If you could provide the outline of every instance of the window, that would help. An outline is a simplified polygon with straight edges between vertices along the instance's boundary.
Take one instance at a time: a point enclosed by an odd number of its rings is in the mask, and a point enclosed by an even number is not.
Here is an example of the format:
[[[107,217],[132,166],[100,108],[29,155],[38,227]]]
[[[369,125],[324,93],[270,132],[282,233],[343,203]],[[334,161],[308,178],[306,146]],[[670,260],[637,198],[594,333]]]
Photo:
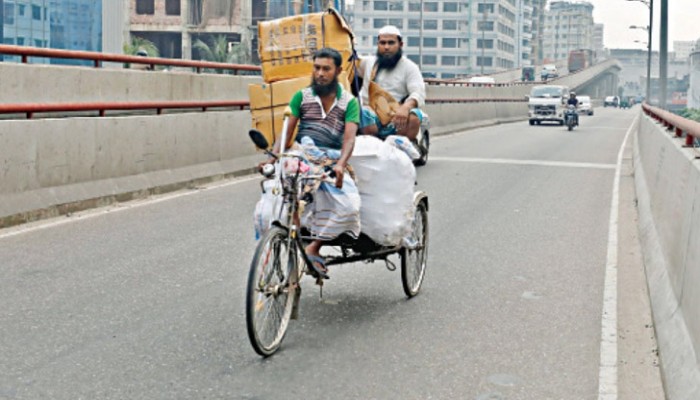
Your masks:
[[[420,20],[416,19],[409,19],[409,23],[408,25],[409,29],[418,30],[420,29]]]
[[[492,21],[479,21],[478,26],[479,31],[493,31],[494,29],[494,22]]]
[[[455,20],[443,20],[443,30],[457,30],[457,21]]]
[[[454,2],[445,2],[443,5],[443,12],[457,12],[458,10],[458,3]]]
[[[165,7],[166,15],[173,15],[177,16],[181,15],[180,0],[166,0]]]
[[[384,11],[388,10],[388,2],[386,1],[375,1],[374,4],[374,10],[377,11]]]
[[[423,46],[426,47],[436,48],[437,46],[437,38],[423,38]]]
[[[17,45],[22,46],[25,44],[25,38],[21,37],[17,37],[16,40]]]
[[[477,66],[492,66],[493,64],[493,58],[491,57],[477,57]]]
[[[400,29],[403,29],[403,19],[392,18],[390,19],[389,20],[389,25],[393,25]]]
[[[375,18],[373,24],[374,28],[380,29],[388,24],[388,20],[385,18],[377,18],[376,20]]]
[[[18,15],[23,16],[25,15],[25,11],[26,5],[22,4],[18,4]]]
[[[437,56],[435,55],[424,55],[423,58],[423,64],[428,65],[436,65],[437,63]]]
[[[14,23],[15,11],[15,5],[11,3],[4,3],[3,14],[4,18],[3,19],[5,24],[9,25],[13,25]]]
[[[424,5],[424,11],[427,12],[438,12],[438,3],[436,2],[425,2]]]
[[[141,15],[146,14],[154,14],[154,0],[136,0],[136,13]]]
[[[478,4],[477,12],[481,14],[483,14],[485,11],[490,14],[493,14],[495,10],[494,5],[495,4],[488,4],[480,3],[482,4]]]
[[[442,56],[442,65],[451,65],[449,66],[457,65],[457,57],[453,56]]]
[[[488,39],[484,40],[480,39],[477,39],[477,48],[480,48],[493,49],[494,43],[493,39]]]
[[[388,7],[389,5],[389,10],[396,11],[403,11],[404,9],[404,2],[401,0],[402,1],[393,0],[395,1],[390,1]]]
[[[424,23],[423,28],[427,30],[436,30],[438,29],[438,25],[437,20],[424,20]]]
[[[420,41],[419,37],[408,37],[407,44],[408,46],[413,47],[417,47],[420,45]]]
[[[31,6],[32,10],[32,19],[37,20],[41,20],[41,7],[37,5],[33,5]]]
[[[458,43],[456,38],[443,38],[442,41],[442,47],[445,48],[456,48],[458,47]]]
[[[452,79],[456,77],[457,76],[453,73],[442,73],[441,76],[444,79]]]
[[[416,1],[410,1],[409,4],[409,11],[414,12],[419,12],[420,10],[420,2]]]
[[[14,38],[3,38],[3,44],[12,45],[16,44],[15,43]]]
[[[408,58],[412,61],[417,64],[420,64],[420,60],[418,55],[407,55]]]
[[[38,39],[34,39],[34,46],[37,47],[42,47],[43,41],[44,40]]]

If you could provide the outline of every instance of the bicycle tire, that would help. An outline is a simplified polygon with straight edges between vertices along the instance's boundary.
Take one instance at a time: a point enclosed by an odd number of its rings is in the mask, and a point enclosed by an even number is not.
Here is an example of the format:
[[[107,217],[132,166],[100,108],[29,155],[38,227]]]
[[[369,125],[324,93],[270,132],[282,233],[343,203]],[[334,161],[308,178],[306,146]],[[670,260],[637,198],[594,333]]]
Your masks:
[[[295,299],[295,294],[298,289],[298,280],[296,276],[298,267],[296,248],[285,229],[278,227],[271,227],[263,236],[257,246],[251,265],[248,280],[246,298],[246,320],[248,336],[253,348],[259,355],[267,357],[275,353],[279,348],[286,333],[292,312]]]
[[[413,250],[404,248],[402,251],[401,262],[401,276],[404,293],[410,298],[416,296],[419,292],[424,278],[427,265],[428,243],[428,236],[429,232],[428,225],[428,212],[425,203],[420,202],[416,205],[412,229],[411,238],[418,243],[417,248]]]

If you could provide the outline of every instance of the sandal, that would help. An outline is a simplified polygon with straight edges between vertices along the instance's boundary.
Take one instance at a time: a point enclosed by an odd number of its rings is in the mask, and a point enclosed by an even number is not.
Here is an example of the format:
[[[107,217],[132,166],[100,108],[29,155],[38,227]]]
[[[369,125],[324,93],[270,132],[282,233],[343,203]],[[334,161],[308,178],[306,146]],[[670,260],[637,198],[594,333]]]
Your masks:
[[[311,274],[317,277],[324,279],[329,279],[329,276],[327,274],[328,270],[326,267],[324,258],[319,256],[311,255],[307,255],[308,262],[307,264],[311,269]],[[316,264],[320,264],[320,267],[317,267]]]

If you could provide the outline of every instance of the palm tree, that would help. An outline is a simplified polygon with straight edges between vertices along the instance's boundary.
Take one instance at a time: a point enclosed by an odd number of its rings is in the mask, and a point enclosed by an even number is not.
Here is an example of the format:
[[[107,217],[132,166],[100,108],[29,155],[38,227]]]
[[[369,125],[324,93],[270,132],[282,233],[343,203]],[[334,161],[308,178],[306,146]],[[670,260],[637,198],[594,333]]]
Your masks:
[[[225,35],[218,35],[212,39],[208,44],[198,38],[192,47],[197,49],[200,55],[201,59],[208,61],[222,63],[232,63],[245,64],[250,62],[250,52],[248,47],[243,43],[238,43],[230,47],[228,39]],[[217,73],[223,73],[223,70],[216,70]]]
[[[137,36],[133,36],[130,43],[124,45],[123,50],[125,55],[136,55],[141,50],[145,51],[149,57],[159,57],[159,51],[156,45],[152,42],[146,39]]]

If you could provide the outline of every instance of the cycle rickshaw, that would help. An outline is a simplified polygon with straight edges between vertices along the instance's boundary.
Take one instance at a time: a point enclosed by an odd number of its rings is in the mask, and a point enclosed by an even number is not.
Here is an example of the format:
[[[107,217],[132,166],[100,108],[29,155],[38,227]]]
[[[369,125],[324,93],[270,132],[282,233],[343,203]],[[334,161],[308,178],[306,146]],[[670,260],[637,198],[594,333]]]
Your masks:
[[[309,179],[323,179],[322,174],[314,176],[302,175],[299,167],[291,173],[282,168],[272,168],[268,171],[262,170],[267,180],[276,180],[278,193],[283,204],[270,227],[260,238],[253,257],[248,278],[246,298],[246,319],[248,336],[255,351],[262,356],[269,356],[275,353],[282,343],[290,321],[298,317],[302,278],[306,273],[316,279],[316,283],[322,285],[322,279],[314,273],[315,269],[304,251],[305,243],[312,239],[305,234],[299,222],[299,217],[305,203],[309,201],[303,190]],[[401,279],[406,296],[410,298],[418,294],[423,280],[427,263],[428,239],[428,195],[418,190],[413,196],[413,216],[410,235],[395,246],[380,245],[363,233],[356,239],[342,235],[326,245],[337,247],[339,255],[326,256],[326,266],[362,261],[372,262],[383,259],[389,267],[393,265],[387,258],[397,253],[400,258]],[[302,158],[299,154],[288,152],[283,147],[277,155],[266,150],[269,144],[262,133],[252,129],[249,134],[256,146],[276,159],[278,163],[301,162]],[[285,117],[281,143],[286,143],[287,121]]]

